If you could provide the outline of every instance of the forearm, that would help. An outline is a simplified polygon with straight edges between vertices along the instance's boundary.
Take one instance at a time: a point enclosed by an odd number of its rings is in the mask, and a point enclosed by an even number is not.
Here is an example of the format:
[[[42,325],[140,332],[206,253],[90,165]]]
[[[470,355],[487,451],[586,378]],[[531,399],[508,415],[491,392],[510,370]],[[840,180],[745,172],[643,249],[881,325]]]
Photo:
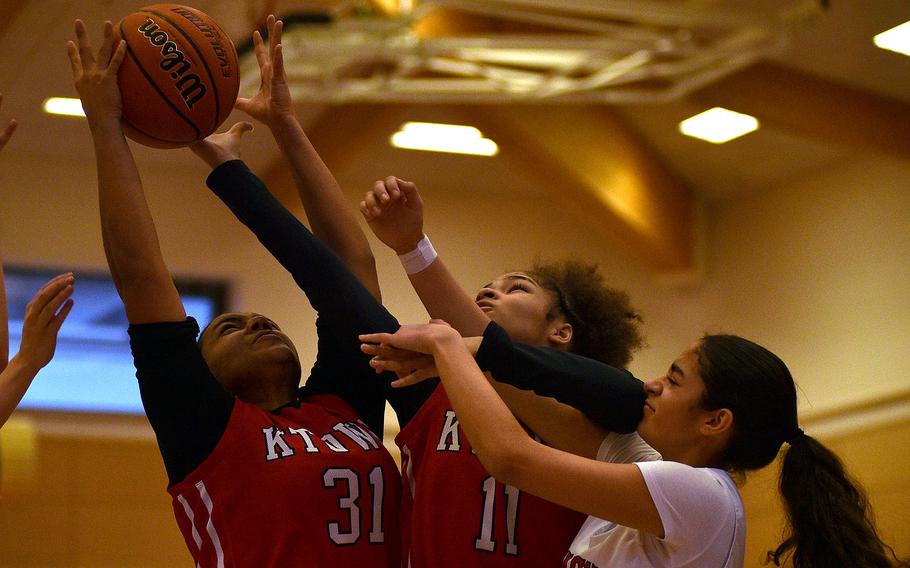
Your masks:
[[[642,383],[626,371],[620,370],[591,359],[547,348],[531,346],[513,342],[502,328],[493,324],[484,332],[484,339],[477,356],[477,361],[482,369],[490,371],[495,379],[512,385],[524,390],[532,390],[538,395],[550,397],[579,410],[601,427],[613,432],[624,433],[634,431],[642,417],[645,395]]]
[[[521,422],[527,426],[549,446],[577,455],[594,459],[601,444],[608,432],[596,424],[579,411],[552,398],[538,396],[530,391],[525,391],[504,383],[493,381],[492,385],[509,409]]]
[[[484,466],[495,477],[500,469],[507,466],[511,453],[531,441],[528,435],[484,376],[471,355],[457,335],[450,333],[434,341],[433,354],[439,374],[447,395],[458,417],[459,423]]]
[[[433,353],[447,394],[462,427],[479,459],[489,473],[502,483],[512,485],[542,498],[575,510],[660,535],[662,531],[660,519],[640,472],[632,464],[608,464],[572,455],[537,443],[527,435],[483,375],[462,343],[454,338],[436,344]]]
[[[270,124],[270,128],[283,154],[290,165],[294,180],[314,235],[335,252],[376,299],[380,299],[380,294],[374,259],[368,241],[345,199],[341,187],[315,149],[294,115],[286,115]]]
[[[15,409],[27,390],[40,368],[36,368],[15,356],[0,374],[0,427],[4,424]]]
[[[425,269],[409,276],[411,283],[429,314],[432,318],[444,320],[465,337],[482,335],[491,321],[476,304],[471,296],[460,286],[439,257]]]
[[[123,300],[129,320],[134,323],[153,321],[179,321],[186,317],[161,253],[157,235],[134,160],[118,122],[92,126],[98,172],[99,202],[104,249],[114,281]]]

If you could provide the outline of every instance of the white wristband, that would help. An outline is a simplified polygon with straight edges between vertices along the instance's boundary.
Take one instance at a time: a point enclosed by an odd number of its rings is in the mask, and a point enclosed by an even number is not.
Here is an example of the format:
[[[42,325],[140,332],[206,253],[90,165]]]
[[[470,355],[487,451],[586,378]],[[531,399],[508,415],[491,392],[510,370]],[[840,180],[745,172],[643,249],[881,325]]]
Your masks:
[[[417,244],[416,249],[404,254],[398,256],[407,274],[411,275],[424,270],[437,258],[437,254],[428,238],[425,235]]]

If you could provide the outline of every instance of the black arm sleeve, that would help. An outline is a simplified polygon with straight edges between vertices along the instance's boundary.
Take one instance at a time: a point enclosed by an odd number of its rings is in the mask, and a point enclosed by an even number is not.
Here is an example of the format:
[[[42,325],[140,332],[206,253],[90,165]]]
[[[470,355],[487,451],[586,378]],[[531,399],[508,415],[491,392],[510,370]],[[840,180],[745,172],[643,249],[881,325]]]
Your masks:
[[[318,314],[319,353],[312,374],[304,388],[309,392],[327,392],[341,395],[374,431],[381,434],[383,429],[385,399],[389,400],[403,425],[412,417],[431,393],[436,384],[429,382],[404,389],[392,389],[388,384],[395,377],[388,373],[378,377],[368,363],[369,357],[361,352],[358,334],[397,331],[399,323],[368,291],[333,252],[316,238],[305,226],[274,198],[259,178],[252,173],[241,160],[233,160],[220,165],[208,177],[207,184],[292,276]]]
[[[492,322],[485,331],[476,359],[482,370],[491,372],[494,379],[543,396],[550,397],[579,410],[594,422],[612,432],[627,433],[634,431],[642,418],[646,396],[642,382],[627,371],[618,369],[589,358],[544,347],[537,347],[513,342],[503,328]]]
[[[205,460],[214,449],[226,429],[235,400],[211,374],[196,344],[198,325],[192,317],[182,322],[166,322],[133,325],[129,327],[130,342],[143,405],[157,438],[158,443],[171,486],[182,480]]]

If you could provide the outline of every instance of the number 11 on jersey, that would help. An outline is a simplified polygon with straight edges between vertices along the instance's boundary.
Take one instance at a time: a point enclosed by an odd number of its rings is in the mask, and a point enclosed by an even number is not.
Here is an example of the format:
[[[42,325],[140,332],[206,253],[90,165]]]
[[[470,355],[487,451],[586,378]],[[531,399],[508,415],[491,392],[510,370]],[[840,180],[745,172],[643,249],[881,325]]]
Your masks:
[[[496,509],[497,493],[496,488],[498,484],[491,475],[484,479],[481,489],[483,496],[483,507],[479,535],[475,541],[475,549],[491,552],[495,552],[496,544],[493,539],[494,515]],[[505,502],[505,511],[507,539],[505,547],[505,555],[518,555],[518,546],[516,541],[518,508],[521,493],[518,488],[508,485],[502,485]]]

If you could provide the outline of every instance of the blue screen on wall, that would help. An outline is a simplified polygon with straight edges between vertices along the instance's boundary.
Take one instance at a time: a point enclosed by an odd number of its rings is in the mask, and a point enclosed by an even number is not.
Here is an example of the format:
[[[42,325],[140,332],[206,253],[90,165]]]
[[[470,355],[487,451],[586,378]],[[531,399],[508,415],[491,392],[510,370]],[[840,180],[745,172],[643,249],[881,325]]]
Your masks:
[[[116,413],[143,413],[127,333],[128,321],[121,301],[110,276],[76,273],[74,307],[60,330],[55,357],[50,364],[39,372],[20,404],[21,408],[44,410]],[[57,273],[53,271],[5,267],[9,315],[10,357],[18,351],[26,305],[43,284]],[[196,318],[202,329],[216,314],[223,312],[226,287],[223,283],[176,280],[187,314]]]

